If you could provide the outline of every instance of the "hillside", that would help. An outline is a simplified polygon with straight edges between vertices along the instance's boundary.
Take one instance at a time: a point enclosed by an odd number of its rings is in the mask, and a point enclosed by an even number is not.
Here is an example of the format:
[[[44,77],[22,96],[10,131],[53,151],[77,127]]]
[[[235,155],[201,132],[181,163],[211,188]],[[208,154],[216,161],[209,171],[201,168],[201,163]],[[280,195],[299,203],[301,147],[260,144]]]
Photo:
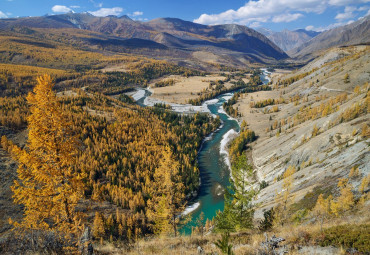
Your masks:
[[[308,31],[304,29],[300,29],[291,31],[286,29],[282,31],[278,32],[275,32],[271,30],[260,28],[262,29],[258,29],[258,31],[265,35],[268,38],[283,50],[287,52],[302,45],[310,40],[321,33],[313,31]]]
[[[263,34],[246,26],[232,24],[204,25],[175,18],[160,18],[143,22],[124,16],[96,17],[90,13],[70,13],[21,18],[0,18],[0,205],[0,254],[81,254],[85,255],[138,254],[229,254],[233,255],[304,254],[346,254],[367,255],[370,251],[370,126],[370,53],[369,16],[351,24],[321,33],[303,30],[275,32],[264,29]],[[293,59],[283,51],[289,50]]]
[[[348,25],[342,26],[332,29],[323,32],[311,40],[294,49],[293,49],[288,52],[289,56],[300,59],[304,60],[308,60],[313,58],[319,55],[321,51],[337,46],[344,46],[362,44],[369,44],[370,40],[370,17],[369,15],[361,19]]]
[[[73,29],[73,40],[84,48],[99,50],[106,52],[143,54],[147,56],[170,60],[179,63],[186,63],[196,67],[205,67],[211,64],[216,64],[240,66],[246,63],[275,63],[288,57],[283,51],[263,35],[254,30],[244,26],[236,25],[229,25],[207,26],[172,18],[163,18],[145,22],[135,21],[126,16],[118,17],[113,16],[105,17],[96,17],[87,13],[70,13],[59,15],[11,19],[0,19],[0,26],[1,30],[11,32],[28,29],[27,35],[31,34],[37,36],[32,30],[40,30],[45,34],[66,34],[67,29]],[[206,52],[216,55],[217,59],[212,61],[205,59],[197,58],[197,52]],[[94,32],[86,38],[86,31]]]
[[[351,168],[357,167],[359,171],[359,176],[351,180],[354,190],[358,189],[362,178],[369,174],[370,165],[370,157],[368,149],[369,135],[368,131],[369,115],[368,111],[369,97],[368,93],[370,77],[368,70],[370,55],[369,46],[332,48],[301,69],[285,76],[272,74],[274,90],[270,91],[248,94],[239,99],[236,105],[242,116],[241,120],[246,120],[251,130],[255,130],[259,138],[252,146],[250,157],[255,167],[255,181],[267,183],[265,188],[259,193],[255,202],[258,206],[255,216],[260,219],[263,215],[263,211],[276,205],[276,199],[275,194],[281,190],[282,176],[288,167],[295,167],[295,172],[291,197],[296,204],[301,206],[309,202],[308,197],[318,195],[319,190],[335,194],[338,178],[347,178]],[[268,99],[274,99],[280,102],[270,106],[264,106],[256,109],[253,105]],[[277,106],[276,110],[272,109]]]

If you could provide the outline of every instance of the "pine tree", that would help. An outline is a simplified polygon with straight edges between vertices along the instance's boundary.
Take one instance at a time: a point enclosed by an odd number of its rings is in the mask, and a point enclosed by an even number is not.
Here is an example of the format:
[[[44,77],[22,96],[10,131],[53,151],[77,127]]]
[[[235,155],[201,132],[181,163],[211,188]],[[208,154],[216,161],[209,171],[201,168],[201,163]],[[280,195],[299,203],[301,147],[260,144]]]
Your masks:
[[[228,232],[226,232],[222,234],[221,239],[217,240],[214,244],[220,249],[223,254],[230,255],[234,255],[234,252],[232,250],[232,244],[229,243],[230,239],[230,233]]]
[[[249,184],[248,177],[251,177],[253,171],[252,166],[248,165],[247,159],[245,155],[241,155],[233,165],[232,170],[232,174],[233,178],[231,183],[234,191],[233,197],[234,201],[233,206],[234,210],[237,220],[236,225],[236,229],[245,229],[253,227],[253,219],[254,211],[251,205],[251,201],[256,193],[252,190],[248,190]]]
[[[236,162],[233,163],[232,170],[232,174],[233,178],[230,180],[231,186],[226,190],[225,195],[225,204],[223,212],[218,212],[216,216],[216,227],[221,230],[232,231],[243,229],[247,229],[253,227],[253,220],[254,210],[251,205],[251,202],[255,194],[254,190],[248,190],[249,184],[247,179],[252,173],[252,167],[248,164],[247,159],[245,155],[240,155],[242,156],[237,157]]]
[[[84,176],[74,167],[78,143],[70,128],[71,124],[65,116],[52,88],[54,84],[50,76],[46,75],[37,79],[38,83],[33,90],[26,98],[30,105],[31,114],[28,118],[29,133],[27,146],[23,149],[11,144],[11,151],[13,158],[19,162],[18,172],[18,178],[12,187],[14,202],[24,205],[24,219],[20,222],[14,222],[15,226],[24,229],[30,229],[55,230],[67,234],[81,232],[81,222],[83,215],[75,210],[77,204],[83,197],[84,188],[82,180]]]

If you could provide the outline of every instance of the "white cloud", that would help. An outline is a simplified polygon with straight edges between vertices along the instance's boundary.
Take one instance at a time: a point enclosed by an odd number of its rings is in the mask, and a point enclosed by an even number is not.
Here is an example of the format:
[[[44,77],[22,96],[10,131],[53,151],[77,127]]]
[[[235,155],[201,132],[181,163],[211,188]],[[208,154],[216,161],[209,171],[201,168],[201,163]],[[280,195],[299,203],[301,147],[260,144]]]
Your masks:
[[[350,19],[354,17],[355,16],[353,12],[357,10],[355,7],[351,6],[346,6],[343,13],[338,13],[335,18],[337,20],[342,21]]]
[[[272,19],[272,21],[275,23],[286,22],[290,22],[295,20],[303,16],[301,13],[290,14],[288,13],[289,14],[285,14],[274,16]]]
[[[69,7],[75,9],[81,8],[79,7],[81,6],[74,5]]]
[[[337,23],[331,24],[327,26],[323,27],[315,27],[311,25],[307,26],[305,29],[310,31],[314,31],[321,32],[335,28],[341,26],[346,25],[346,23],[338,22]]]
[[[363,6],[361,7],[360,7],[356,10],[361,11],[365,11],[369,9],[369,6]]]
[[[234,23],[246,25],[250,25],[254,22],[273,22],[277,23],[282,22],[291,22],[301,17],[305,13],[311,13],[322,14],[325,10],[331,6],[346,6],[346,9],[350,5],[368,3],[370,2],[370,0],[250,0],[238,9],[230,9],[220,13],[210,14],[205,13],[199,16],[194,22],[204,24],[208,24],[212,25],[217,24]],[[356,10],[348,10],[343,13],[339,13],[337,16],[337,21],[347,20],[357,16],[352,13],[355,11],[361,11],[358,9]],[[261,21],[260,19],[264,19],[266,21]]]
[[[132,16],[139,16],[143,15],[143,12],[140,11],[136,11],[132,13]]]
[[[95,16],[102,17],[108,16],[111,15],[117,16],[123,12],[123,8],[119,7],[115,7],[111,8],[100,8],[99,10],[95,11],[90,11],[89,13]]]
[[[340,6],[346,6],[352,4],[352,5],[355,4],[367,3],[370,2],[370,0],[329,0],[329,4],[331,5]]]
[[[52,11],[58,13],[65,13],[73,11],[72,9],[66,6],[60,5],[55,5],[52,7]]]
[[[249,23],[249,27],[254,28],[258,28],[262,26],[263,25],[259,22],[258,21],[254,22],[253,21],[250,25]]]
[[[1,11],[0,12],[0,18],[8,18],[8,16],[4,13]]]
[[[133,20],[142,21],[146,21],[149,19],[145,18],[136,18]]]
[[[314,31],[315,30],[314,26],[310,25],[308,26],[306,26],[305,30],[310,31]]]
[[[291,12],[322,13],[327,7],[327,0],[299,0],[301,1],[293,0],[259,0],[255,1],[249,1],[243,6],[236,10],[231,9],[221,13],[217,14],[203,14],[197,19],[193,21],[195,22],[205,24],[237,23],[245,22],[245,24],[252,22],[259,18],[263,18],[270,21],[274,17],[283,13],[287,13],[284,15],[289,15],[293,18],[299,18],[296,13],[294,17],[293,14],[288,14]],[[279,17],[274,19],[279,20]]]

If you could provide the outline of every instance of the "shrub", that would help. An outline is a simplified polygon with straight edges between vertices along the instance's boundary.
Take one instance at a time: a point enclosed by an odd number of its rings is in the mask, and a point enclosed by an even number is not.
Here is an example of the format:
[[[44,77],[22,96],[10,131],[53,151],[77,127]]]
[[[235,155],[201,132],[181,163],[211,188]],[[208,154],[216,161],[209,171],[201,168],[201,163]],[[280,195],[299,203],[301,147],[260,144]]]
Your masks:
[[[260,231],[267,231],[271,229],[273,225],[274,215],[273,208],[271,208],[271,209],[264,212],[264,219],[260,221],[259,227],[258,227]]]
[[[318,241],[318,244],[322,246],[327,246],[331,245],[338,246],[342,246],[346,248],[354,248],[360,252],[366,253],[370,251],[370,224],[353,225],[347,224],[346,225],[336,226],[325,229],[321,237]]]

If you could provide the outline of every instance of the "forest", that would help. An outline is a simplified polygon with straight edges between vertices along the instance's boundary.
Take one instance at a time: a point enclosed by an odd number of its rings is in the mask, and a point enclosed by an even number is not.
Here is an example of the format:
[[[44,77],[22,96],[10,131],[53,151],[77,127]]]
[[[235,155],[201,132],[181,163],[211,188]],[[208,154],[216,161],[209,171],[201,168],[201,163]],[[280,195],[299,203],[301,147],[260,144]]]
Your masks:
[[[67,123],[71,133],[76,140],[72,160],[74,169],[80,173],[83,194],[74,203],[74,208],[79,208],[77,212],[87,210],[84,200],[94,204],[94,210],[89,211],[89,215],[94,212],[94,221],[87,215],[81,216],[79,225],[87,224],[92,226],[95,238],[118,240],[134,240],[141,236],[158,231],[173,231],[163,227],[164,222],[158,223],[157,214],[158,203],[163,206],[162,196],[177,198],[177,203],[168,205],[173,213],[168,215],[167,224],[176,227],[178,220],[170,217],[184,208],[186,202],[199,187],[199,171],[196,161],[197,154],[203,138],[219,126],[220,121],[205,114],[180,115],[158,107],[144,108],[117,100],[99,93],[90,93],[78,89],[70,96],[56,96],[53,92],[48,101],[61,119],[60,125]],[[38,155],[41,144],[36,141],[44,139],[59,141],[59,137],[50,138],[42,137],[36,138],[30,133],[35,132],[37,137],[40,132],[35,123],[43,120],[47,126],[54,126],[55,122],[42,114],[34,115],[40,111],[46,111],[41,92],[52,87],[50,75],[39,78],[34,93],[30,93],[27,97],[2,98],[1,106],[2,114],[2,125],[15,130],[21,130],[27,127],[30,131],[29,146],[23,150],[3,136],[2,145],[15,159],[22,160],[21,154],[30,155]],[[22,223],[14,222],[14,226],[25,229],[31,227],[24,223],[36,220],[38,226],[44,226],[47,221],[50,229],[50,221],[58,224],[49,217],[43,216],[45,220],[35,219],[28,215]],[[181,187],[176,194],[166,193],[166,186],[160,193],[162,182],[157,178],[164,178],[174,187]],[[22,194],[29,184],[29,180],[21,178],[20,183],[13,187],[16,194]],[[26,204],[26,215],[42,206],[33,204],[33,209],[27,212],[27,205],[30,198],[23,202],[24,197],[20,195],[19,203]],[[103,211],[99,208],[102,202],[108,202],[115,210]],[[79,232],[68,225],[62,228],[65,233],[73,233]],[[18,172],[27,171],[33,168],[25,162]],[[163,164],[169,164],[172,170],[163,172]],[[50,132],[44,135],[51,136]]]

